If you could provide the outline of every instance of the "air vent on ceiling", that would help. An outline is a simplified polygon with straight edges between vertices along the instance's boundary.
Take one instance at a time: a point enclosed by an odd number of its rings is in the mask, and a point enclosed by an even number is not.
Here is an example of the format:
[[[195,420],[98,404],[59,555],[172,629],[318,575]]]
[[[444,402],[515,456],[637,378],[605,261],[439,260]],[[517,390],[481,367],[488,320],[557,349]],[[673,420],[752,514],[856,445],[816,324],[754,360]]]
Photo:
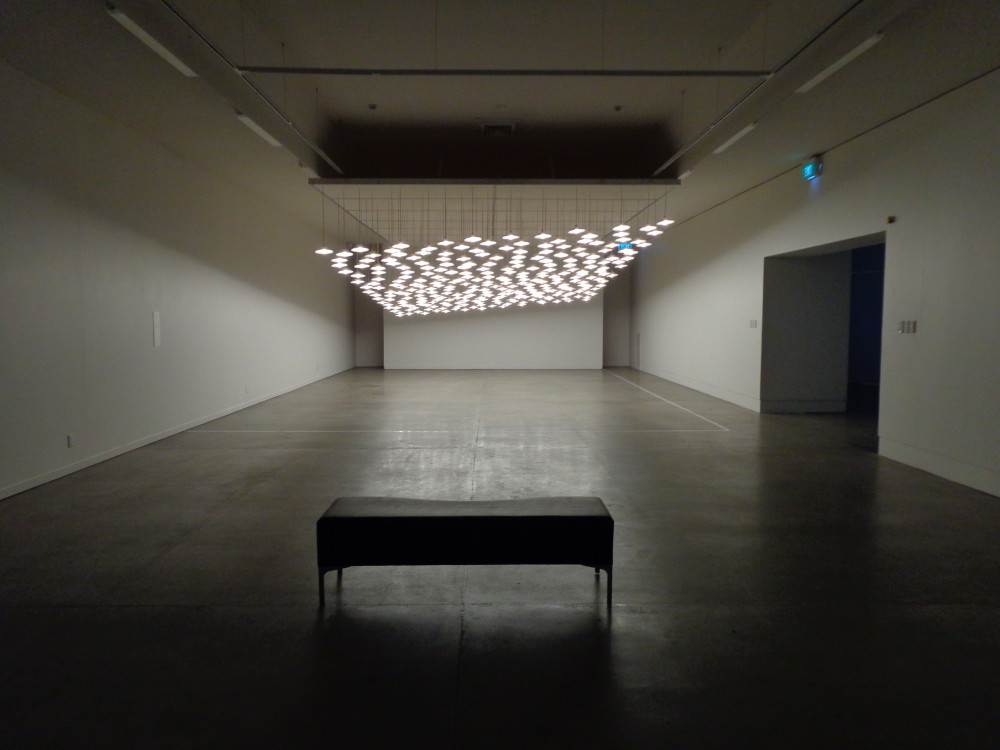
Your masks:
[[[516,123],[509,121],[492,121],[481,123],[483,137],[491,139],[504,138],[512,137]]]

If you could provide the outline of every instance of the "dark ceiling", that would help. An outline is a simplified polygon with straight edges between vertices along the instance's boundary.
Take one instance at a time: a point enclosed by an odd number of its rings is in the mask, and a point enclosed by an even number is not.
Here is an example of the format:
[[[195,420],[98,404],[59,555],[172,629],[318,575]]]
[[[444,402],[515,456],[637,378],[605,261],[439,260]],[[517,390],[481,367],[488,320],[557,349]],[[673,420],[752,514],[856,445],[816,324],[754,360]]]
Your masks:
[[[446,0],[114,0],[120,9],[198,74],[184,79],[112,19],[103,0],[10,0],[0,5],[0,54],[7,64],[197,163],[317,224],[320,200],[308,181],[319,176],[356,186],[355,199],[363,203],[365,182],[480,182],[643,183],[650,189],[633,199],[661,201],[679,222],[786,171],[1000,66],[1000,4],[993,0]],[[804,95],[796,89],[876,33],[880,43]],[[235,110],[243,111],[283,147],[270,147],[235,120]],[[752,123],[756,127],[723,153],[713,152]]]
[[[317,156],[316,169],[324,178],[639,179],[676,176],[681,167],[679,158],[664,166],[685,145],[725,123],[728,113],[745,97],[802,56],[837,24],[839,33],[856,36],[858,20],[844,24],[857,2],[834,0],[802,4],[745,0],[546,0],[423,0],[353,3],[318,0],[217,2],[202,0],[126,0],[120,5],[161,38],[194,68],[227,91],[242,85],[259,100],[246,105],[270,130],[275,119],[295,126]],[[507,126],[501,136],[493,126]]]

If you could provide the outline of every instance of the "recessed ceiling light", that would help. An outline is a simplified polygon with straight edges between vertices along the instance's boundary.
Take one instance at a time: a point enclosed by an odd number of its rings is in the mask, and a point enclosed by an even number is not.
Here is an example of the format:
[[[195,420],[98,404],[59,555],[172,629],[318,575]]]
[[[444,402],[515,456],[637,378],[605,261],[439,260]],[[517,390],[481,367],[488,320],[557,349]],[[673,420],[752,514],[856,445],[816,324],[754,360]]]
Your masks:
[[[740,130],[714,150],[712,154],[720,154],[726,150],[743,137],[753,130],[756,124],[755,122],[752,122]]]
[[[282,144],[247,115],[236,109],[236,115],[237,119],[270,145],[279,148]]]
[[[829,66],[797,89],[796,93],[803,94],[807,92],[842,68],[876,44],[883,38],[883,34],[877,33],[864,41],[845,55]]]
[[[186,77],[197,77],[196,73],[123,12],[110,3],[106,7],[110,16],[153,51]]]

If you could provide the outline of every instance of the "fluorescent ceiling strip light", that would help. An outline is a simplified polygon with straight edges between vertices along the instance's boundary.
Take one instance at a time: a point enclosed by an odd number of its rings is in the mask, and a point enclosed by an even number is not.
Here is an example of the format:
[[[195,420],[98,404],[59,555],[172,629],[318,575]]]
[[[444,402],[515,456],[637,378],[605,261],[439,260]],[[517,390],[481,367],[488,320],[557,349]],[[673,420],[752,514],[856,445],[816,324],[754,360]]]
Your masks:
[[[754,129],[756,123],[751,123],[739,131],[713,151],[714,154],[719,154],[725,151],[736,142]]]
[[[163,59],[186,77],[197,77],[197,74],[135,22],[121,11],[109,3],[107,9],[110,16]]]
[[[824,80],[854,60],[877,43],[883,38],[883,34],[877,33],[866,40],[797,89],[796,93],[803,94],[809,91]]]
[[[269,133],[262,128],[248,116],[238,110],[237,109],[236,114],[237,119],[239,120],[251,130],[272,146],[279,147],[283,144],[278,141]]]

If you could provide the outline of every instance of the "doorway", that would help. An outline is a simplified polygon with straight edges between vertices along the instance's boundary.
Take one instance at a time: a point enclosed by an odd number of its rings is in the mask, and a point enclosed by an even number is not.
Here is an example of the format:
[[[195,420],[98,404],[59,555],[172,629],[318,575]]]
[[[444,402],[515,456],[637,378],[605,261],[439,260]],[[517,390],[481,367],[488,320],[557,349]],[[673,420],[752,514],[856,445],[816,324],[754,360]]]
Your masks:
[[[761,411],[773,413],[844,413],[861,416],[859,429],[872,432],[864,441],[876,439],[880,381],[881,342],[885,255],[884,232],[765,258],[764,272],[761,383]]]

